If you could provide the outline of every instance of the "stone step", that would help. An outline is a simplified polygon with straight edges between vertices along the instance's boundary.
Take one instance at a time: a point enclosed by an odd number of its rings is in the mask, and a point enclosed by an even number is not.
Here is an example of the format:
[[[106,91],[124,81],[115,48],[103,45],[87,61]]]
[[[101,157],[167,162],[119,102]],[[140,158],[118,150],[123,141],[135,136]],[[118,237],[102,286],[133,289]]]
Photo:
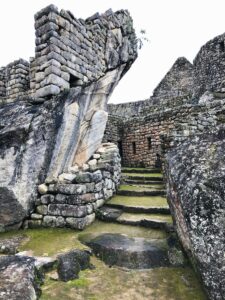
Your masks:
[[[139,197],[144,196],[164,196],[166,195],[166,191],[161,187],[157,188],[153,187],[148,187],[129,185],[120,185],[119,189],[117,192],[118,195],[131,196],[135,196]]]
[[[164,230],[168,232],[173,230],[172,221],[172,217],[170,216],[165,215],[161,214],[153,214],[135,213],[137,214],[123,212],[122,209],[113,208],[111,207],[103,206],[102,208],[98,209],[96,214],[98,219],[99,219],[106,222],[115,222],[120,224],[136,226],[141,226],[149,228],[158,228]]]
[[[152,174],[143,174],[127,173],[122,173],[122,179],[124,180],[128,179],[133,180],[141,180],[142,182],[151,181],[163,182],[163,179],[162,174],[158,173]]]
[[[128,183],[122,184],[120,186],[122,190],[123,190],[140,191],[138,190],[150,191],[155,190],[160,191],[165,190],[165,184],[162,183],[154,184],[151,182],[150,182],[143,184],[144,183],[127,184]]]
[[[147,174],[157,173],[161,173],[161,170],[157,168],[136,168],[122,167],[122,172],[125,173],[132,173]]]
[[[105,205],[109,207],[122,209],[124,211],[122,212],[145,213],[153,213],[170,214],[170,210],[167,201],[165,197],[158,196],[146,197],[145,196],[141,197],[123,196],[117,195],[108,201]]]
[[[156,181],[150,180],[152,181],[140,180],[136,180],[124,178],[122,178],[122,182],[123,184],[138,185],[136,184],[141,185],[149,185],[151,184],[156,185],[160,185],[164,183],[161,181]]]
[[[172,217],[170,216],[159,214],[153,214],[135,213],[137,214],[131,213],[129,213],[123,212],[116,220],[117,223],[138,226],[140,226],[152,228],[159,228],[168,231],[170,231],[172,226]]]

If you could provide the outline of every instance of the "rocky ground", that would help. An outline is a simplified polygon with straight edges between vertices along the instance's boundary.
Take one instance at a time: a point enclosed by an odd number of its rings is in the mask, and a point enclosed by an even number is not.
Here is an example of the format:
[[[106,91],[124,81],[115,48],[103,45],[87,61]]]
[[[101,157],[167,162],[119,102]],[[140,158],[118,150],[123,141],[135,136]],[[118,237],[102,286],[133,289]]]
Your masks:
[[[124,177],[126,181],[121,187],[118,195],[111,199],[99,212],[99,216],[102,220],[96,222],[82,232],[69,229],[34,229],[0,234],[1,250],[4,245],[12,246],[13,252],[19,252],[20,256],[1,256],[1,260],[18,260],[23,262],[23,269],[19,268],[20,276],[24,276],[24,268],[28,259],[32,260],[31,269],[26,274],[29,280],[31,294],[26,299],[38,299],[41,284],[42,293],[40,299],[45,300],[58,300],[77,299],[84,300],[126,299],[137,300],[141,299],[202,300],[207,299],[201,286],[193,271],[188,265],[175,239],[168,206],[166,200],[162,195],[164,188],[161,174],[155,174],[134,173],[130,169]],[[137,187],[137,196],[120,195],[121,191],[129,191]],[[143,190],[150,192],[159,191],[160,195],[143,195]],[[4,280],[0,282],[0,293],[4,292]],[[109,261],[104,260],[105,249],[107,250]],[[15,282],[13,289],[14,291],[21,282]],[[32,277],[34,269],[40,275]],[[95,247],[100,241],[104,248]],[[0,299],[10,299],[7,295]],[[24,289],[19,289],[21,296]],[[93,255],[89,256],[92,247]],[[3,254],[8,251],[0,250]],[[127,263],[121,265],[121,261]]]

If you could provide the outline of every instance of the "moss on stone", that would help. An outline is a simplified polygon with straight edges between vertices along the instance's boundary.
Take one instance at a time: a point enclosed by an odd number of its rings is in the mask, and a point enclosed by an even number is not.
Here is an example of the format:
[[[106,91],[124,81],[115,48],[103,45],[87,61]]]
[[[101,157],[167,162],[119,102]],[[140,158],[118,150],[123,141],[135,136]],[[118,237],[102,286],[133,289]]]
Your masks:
[[[165,197],[157,196],[143,196],[139,197],[125,196],[116,195],[106,203],[113,204],[120,204],[129,207],[146,207],[144,208],[153,207],[168,207],[168,205],[167,201]]]
[[[159,191],[164,190],[164,185],[150,185],[146,186],[134,185],[120,185],[119,190],[124,191],[155,191],[155,190]]]
[[[140,177],[157,177],[161,178],[164,176],[160,173],[121,173],[125,176],[128,176],[133,177],[131,176],[135,177],[134,176],[142,178]]]
[[[30,238],[28,242],[22,246],[22,250],[32,250],[35,255],[39,255],[50,256],[60,253],[68,251],[75,248],[78,249],[85,249],[86,247],[81,243],[79,241],[77,237],[79,232],[74,230],[66,229],[49,228],[47,229],[34,229],[26,231],[26,235]]]

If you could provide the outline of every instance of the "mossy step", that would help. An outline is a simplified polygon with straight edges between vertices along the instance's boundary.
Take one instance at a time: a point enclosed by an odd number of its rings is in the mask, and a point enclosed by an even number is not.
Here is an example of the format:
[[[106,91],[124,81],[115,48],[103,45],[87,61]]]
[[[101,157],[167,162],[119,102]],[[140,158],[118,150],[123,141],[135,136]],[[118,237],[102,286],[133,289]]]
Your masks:
[[[150,181],[142,180],[136,180],[124,178],[122,178],[122,183],[124,184],[135,185],[139,184],[137,185],[144,185],[144,186],[152,184],[150,185],[162,185],[163,183],[162,181],[158,181],[148,180]]]
[[[161,181],[161,182],[163,181],[163,177],[162,174],[158,173],[152,174],[143,174],[127,173],[122,173],[122,179],[126,180],[127,179],[137,180],[146,181]]]
[[[145,191],[160,190],[160,191],[165,189],[165,186],[163,184],[159,185],[160,184],[156,185],[152,184],[145,185],[137,184],[133,185],[127,184],[122,184],[124,185],[120,185],[119,190],[123,190],[136,191]]]
[[[164,187],[155,186],[157,187],[152,186],[152,187],[147,186],[147,187],[131,185],[121,185],[117,193],[118,195],[131,196],[164,196],[165,194],[165,190],[162,188]]]
[[[109,207],[107,206],[103,206],[103,207],[97,210],[97,218],[101,220],[106,222],[117,223],[126,225],[141,226],[149,228],[159,228],[164,230],[169,231],[173,230],[172,221],[172,217],[167,215],[159,214],[136,213],[129,213],[125,212],[121,209]]]
[[[115,196],[111,199],[105,204],[107,206],[121,209],[125,212],[144,213],[153,213],[170,214],[170,211],[166,198],[159,196],[145,197],[147,196],[139,197],[126,196],[122,196],[116,195],[118,196]]]
[[[139,173],[143,174],[142,173],[146,174],[157,173],[161,173],[161,170],[158,168],[134,168],[126,167],[122,167],[122,172],[127,173]]]
[[[123,212],[116,220],[117,223],[123,224],[130,225],[147,227],[152,228],[159,228],[168,231],[172,230],[172,217],[170,216],[165,215],[161,214],[150,214],[138,213],[136,214]]]

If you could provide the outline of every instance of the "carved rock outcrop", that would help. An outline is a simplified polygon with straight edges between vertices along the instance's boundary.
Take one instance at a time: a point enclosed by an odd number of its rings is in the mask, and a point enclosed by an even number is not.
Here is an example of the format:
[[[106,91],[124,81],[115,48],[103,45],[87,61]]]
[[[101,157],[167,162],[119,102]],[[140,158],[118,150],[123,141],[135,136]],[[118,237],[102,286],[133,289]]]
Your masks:
[[[123,10],[114,13],[110,10],[102,15],[97,14],[87,20],[75,19],[71,13],[63,10],[59,13],[55,6],[51,5],[35,14],[36,42],[36,57],[32,61],[30,71],[31,89],[18,98],[16,102],[7,101],[7,92],[0,108],[1,123],[0,128],[0,202],[1,230],[20,227],[24,217],[29,215],[33,208],[37,193],[37,185],[44,183],[56,183],[60,174],[65,173],[74,165],[81,168],[95,152],[101,144],[108,116],[106,108],[108,100],[118,82],[130,67],[137,56],[136,38],[129,13]],[[4,75],[5,68],[3,68],[1,77],[3,81],[2,86],[7,84],[7,79]],[[13,97],[17,96],[16,91]]]

